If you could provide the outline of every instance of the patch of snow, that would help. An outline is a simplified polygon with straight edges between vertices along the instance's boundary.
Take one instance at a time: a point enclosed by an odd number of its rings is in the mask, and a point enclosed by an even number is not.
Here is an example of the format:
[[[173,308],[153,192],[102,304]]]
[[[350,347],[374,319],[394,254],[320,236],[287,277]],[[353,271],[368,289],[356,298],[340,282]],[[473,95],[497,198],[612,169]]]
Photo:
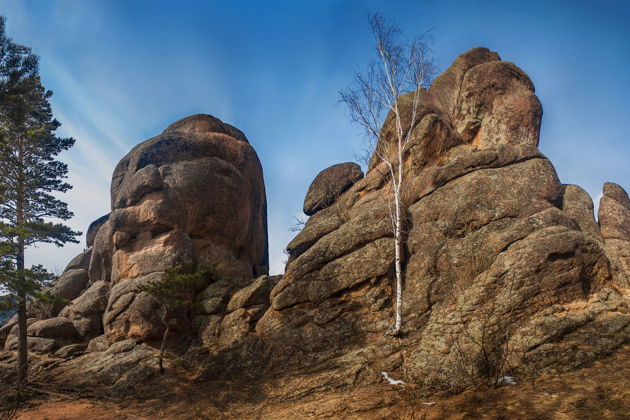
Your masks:
[[[381,372],[383,376],[386,379],[390,385],[404,385],[405,383],[405,382],[401,380],[397,380],[390,377],[387,372],[383,371]]]
[[[434,402],[424,402],[422,403],[423,405],[432,406],[436,404],[436,402],[432,401]]]
[[[516,385],[517,383],[514,377],[510,376],[503,376],[499,378],[498,379],[497,383],[499,384],[512,385]]]

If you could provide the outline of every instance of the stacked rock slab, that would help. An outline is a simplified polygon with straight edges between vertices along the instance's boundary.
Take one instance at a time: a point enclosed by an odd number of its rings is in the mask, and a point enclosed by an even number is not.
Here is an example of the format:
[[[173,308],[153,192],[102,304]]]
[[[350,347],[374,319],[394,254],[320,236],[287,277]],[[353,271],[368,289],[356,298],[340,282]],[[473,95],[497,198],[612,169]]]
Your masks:
[[[612,183],[605,183],[603,190],[603,195],[600,201],[598,216],[602,236],[604,240],[607,254],[611,261],[615,282],[620,286],[626,288],[630,288],[630,200],[625,190],[619,185]]]
[[[453,389],[471,384],[476,377],[495,377],[527,369],[538,371],[554,368],[569,369],[610,352],[630,338],[630,318],[626,297],[613,287],[610,263],[592,213],[592,205],[575,186],[562,186],[550,161],[537,149],[542,110],[529,77],[518,67],[484,48],[473,49],[460,56],[422,95],[417,124],[410,128],[411,101],[408,95],[399,98],[404,129],[412,132],[404,154],[405,176],[404,205],[408,220],[407,229],[402,337],[394,340],[383,335],[393,323],[393,243],[389,210],[389,180],[384,165],[374,153],[366,175],[333,200],[315,210],[304,228],[287,247],[290,257],[283,277],[271,293],[271,307],[256,325],[256,332],[271,342],[288,343],[299,351],[317,351],[312,358],[321,362],[335,359],[337,368],[360,369],[362,381],[379,381],[379,369],[401,369],[405,380]],[[394,150],[394,123],[392,114],[386,119],[377,148],[380,156],[392,156]],[[607,234],[602,223],[602,233],[606,244],[626,238],[622,233]],[[624,212],[623,223],[630,221]]]

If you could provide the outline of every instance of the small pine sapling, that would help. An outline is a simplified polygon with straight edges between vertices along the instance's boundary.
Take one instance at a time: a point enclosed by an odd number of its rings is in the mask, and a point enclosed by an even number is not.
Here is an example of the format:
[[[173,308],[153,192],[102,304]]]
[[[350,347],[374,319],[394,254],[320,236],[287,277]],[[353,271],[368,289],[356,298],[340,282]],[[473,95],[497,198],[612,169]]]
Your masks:
[[[161,320],[165,328],[160,348],[159,357],[159,369],[160,373],[164,372],[163,361],[166,341],[171,331],[172,321],[176,313],[186,312],[194,308],[194,300],[195,292],[198,288],[200,283],[209,275],[209,270],[203,263],[196,268],[194,263],[190,262],[167,270],[162,278],[145,284],[140,286],[139,290],[148,294],[154,298],[160,305],[162,313]]]

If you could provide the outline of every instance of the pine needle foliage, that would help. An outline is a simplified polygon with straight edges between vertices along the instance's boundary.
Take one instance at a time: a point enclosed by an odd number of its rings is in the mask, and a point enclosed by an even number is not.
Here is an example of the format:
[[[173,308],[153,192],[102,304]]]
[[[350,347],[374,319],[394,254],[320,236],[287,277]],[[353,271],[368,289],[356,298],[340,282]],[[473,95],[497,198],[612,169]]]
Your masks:
[[[207,264],[202,263],[196,266],[192,261],[167,270],[161,279],[152,281],[139,286],[139,290],[150,295],[160,304],[162,312],[161,319],[165,328],[161,344],[159,356],[159,365],[160,373],[164,372],[163,361],[166,341],[172,329],[172,321],[178,313],[185,313],[191,310],[195,307],[194,299],[196,290],[212,276],[212,271]]]
[[[66,192],[72,187],[66,181],[68,169],[66,164],[55,159],[59,154],[73,146],[75,139],[58,137],[55,132],[61,125],[53,116],[50,101],[53,92],[44,88],[39,75],[38,57],[28,47],[14,43],[6,33],[4,17],[0,17],[0,291],[14,297],[17,304],[19,341],[18,352],[18,376],[21,384],[27,381],[28,362],[26,324],[28,299],[35,297],[46,299],[45,287],[54,277],[41,266],[25,267],[25,250],[38,243],[50,243],[60,247],[69,242],[78,243],[76,237],[81,234],[61,223],[56,223],[50,220],[68,220],[73,216],[66,204],[53,194]]]

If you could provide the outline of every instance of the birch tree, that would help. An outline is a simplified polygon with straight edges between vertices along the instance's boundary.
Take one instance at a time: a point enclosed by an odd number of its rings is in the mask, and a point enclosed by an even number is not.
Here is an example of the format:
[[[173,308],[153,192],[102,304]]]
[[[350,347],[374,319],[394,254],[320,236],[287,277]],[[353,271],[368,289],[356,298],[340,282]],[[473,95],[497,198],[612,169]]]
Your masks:
[[[397,26],[388,24],[380,14],[374,14],[369,17],[370,28],[375,42],[375,56],[364,73],[356,73],[351,87],[340,91],[340,101],[348,107],[350,120],[363,128],[366,140],[366,157],[372,154],[370,162],[379,161],[385,163],[390,188],[389,203],[395,254],[395,321],[388,333],[395,336],[400,333],[402,322],[403,287],[404,280],[403,261],[405,242],[404,233],[406,216],[402,204],[401,195],[404,189],[405,175],[404,156],[405,146],[409,143],[412,129],[419,121],[422,90],[428,87],[435,73],[430,47],[431,37],[430,30],[412,39],[404,39],[403,34]],[[405,106],[410,110],[403,112],[401,96],[405,95]],[[385,130],[385,124],[393,125],[393,136],[391,130]],[[385,147],[387,142],[392,143],[392,148]]]

